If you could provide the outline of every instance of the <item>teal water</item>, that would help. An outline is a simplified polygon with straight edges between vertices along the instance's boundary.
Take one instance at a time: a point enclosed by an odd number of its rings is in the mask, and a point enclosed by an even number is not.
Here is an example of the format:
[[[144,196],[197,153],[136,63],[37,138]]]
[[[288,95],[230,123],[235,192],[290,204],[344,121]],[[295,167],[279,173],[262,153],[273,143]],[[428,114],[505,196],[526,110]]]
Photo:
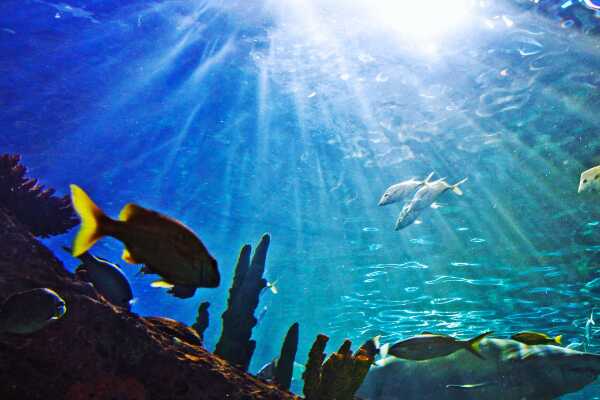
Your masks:
[[[298,320],[301,333],[299,356],[302,362],[317,332],[331,336],[332,349],[346,337],[358,344],[378,333],[388,342],[430,330],[467,337],[489,329],[501,337],[524,329],[564,335],[566,343],[582,342],[585,322],[600,299],[600,212],[598,195],[577,195],[580,172],[600,163],[600,57],[598,16],[578,2],[533,1],[429,2],[427,10],[415,3],[318,1],[250,2],[202,1],[58,2],[32,0],[27,2],[7,1],[0,4],[0,152],[20,152],[32,175],[66,195],[69,183],[78,183],[113,217],[126,202],[136,202],[182,220],[198,233],[220,264],[222,286],[198,291],[194,299],[180,300],[148,285],[154,278],[137,276],[135,267],[124,265],[137,299],[132,310],[143,315],[163,315],[192,324],[199,301],[210,300],[211,323],[206,342],[212,349],[220,332],[220,319],[238,250],[245,243],[255,244],[264,231],[272,234],[266,276],[279,287],[279,294],[264,293],[256,314],[265,312],[254,332],[258,344],[251,368],[253,372],[276,355],[288,326]],[[453,182],[468,177],[462,198],[448,192],[414,224],[398,233],[392,228],[402,205],[376,206],[387,186],[412,177],[424,178],[431,170]],[[107,238],[94,247],[94,253],[117,262],[122,245]],[[59,249],[72,239],[72,233],[46,241],[72,269],[77,264]],[[600,394],[600,386],[593,385],[568,399],[589,399]],[[589,350],[600,353],[596,337]]]

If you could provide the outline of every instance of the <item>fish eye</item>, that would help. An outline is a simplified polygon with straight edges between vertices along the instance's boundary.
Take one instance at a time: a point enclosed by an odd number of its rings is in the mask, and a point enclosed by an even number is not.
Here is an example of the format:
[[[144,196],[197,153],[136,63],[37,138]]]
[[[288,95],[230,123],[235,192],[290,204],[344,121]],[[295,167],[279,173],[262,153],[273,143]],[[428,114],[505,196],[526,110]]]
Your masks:
[[[599,174],[595,176],[594,179],[596,180],[600,178],[600,174]]]
[[[583,183],[587,183],[588,181],[589,180],[585,179],[584,178]]]

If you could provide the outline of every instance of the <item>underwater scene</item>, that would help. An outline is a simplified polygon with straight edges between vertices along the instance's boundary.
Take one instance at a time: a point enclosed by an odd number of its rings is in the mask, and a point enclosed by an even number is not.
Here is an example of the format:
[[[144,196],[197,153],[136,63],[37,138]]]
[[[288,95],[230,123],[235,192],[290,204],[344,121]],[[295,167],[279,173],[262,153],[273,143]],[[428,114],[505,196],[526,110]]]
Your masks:
[[[154,0],[3,0],[0,4],[0,350],[0,399],[213,399],[404,400],[431,399],[600,400],[600,218],[600,1],[594,0]]]

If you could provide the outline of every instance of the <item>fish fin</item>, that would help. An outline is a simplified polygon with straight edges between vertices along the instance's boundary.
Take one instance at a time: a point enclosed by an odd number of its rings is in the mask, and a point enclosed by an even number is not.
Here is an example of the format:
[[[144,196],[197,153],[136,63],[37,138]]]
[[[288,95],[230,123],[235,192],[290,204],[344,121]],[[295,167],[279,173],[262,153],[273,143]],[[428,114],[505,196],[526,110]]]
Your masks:
[[[464,179],[458,182],[451,186],[451,190],[456,194],[460,196],[464,195],[463,194],[462,190],[458,187],[462,184],[465,183],[468,179],[469,178],[464,178]]]
[[[424,184],[428,184],[431,180],[431,179],[433,176],[435,172],[432,171],[426,178],[423,183]]]
[[[174,285],[162,280],[158,280],[151,283],[151,287],[158,288],[163,288],[170,289],[174,288]]]
[[[123,249],[122,258],[125,262],[132,264],[142,264],[142,263],[135,259],[133,257],[127,248]]]
[[[129,203],[124,206],[119,215],[119,221],[129,221],[137,217],[150,215],[154,215],[154,213],[142,207],[132,203]]]
[[[558,345],[562,345],[562,335],[559,335],[555,337],[554,340]]]
[[[82,189],[78,185],[70,184],[72,204],[74,208],[81,220],[81,226],[75,238],[72,249],[72,255],[76,257],[80,256],[95,244],[104,234],[102,231],[103,224],[110,220]]]
[[[466,346],[465,348],[476,356],[482,359],[484,359],[485,358],[481,355],[479,347],[481,340],[490,335],[494,332],[490,331],[489,331],[475,337],[471,339],[466,342]]]
[[[188,298],[192,297],[195,293],[197,287],[185,285],[172,285],[174,286],[167,291],[175,297],[185,299],[183,298]]]
[[[389,353],[390,345],[391,344],[387,343],[379,347],[379,353],[381,358],[383,358],[387,357]]]

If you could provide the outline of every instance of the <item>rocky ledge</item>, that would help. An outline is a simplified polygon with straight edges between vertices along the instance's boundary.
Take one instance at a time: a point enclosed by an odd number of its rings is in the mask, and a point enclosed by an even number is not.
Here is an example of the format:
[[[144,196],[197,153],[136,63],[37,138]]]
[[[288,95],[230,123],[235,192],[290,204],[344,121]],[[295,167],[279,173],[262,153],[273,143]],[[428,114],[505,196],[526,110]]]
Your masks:
[[[7,211],[0,207],[0,302],[15,292],[44,286],[55,290],[67,303],[68,311],[64,317],[38,332],[24,336],[0,333],[0,399],[64,399],[68,400],[89,399],[133,400],[174,399],[298,399],[291,394],[259,380],[204,349],[198,336],[184,324],[165,318],[145,318],[111,305],[90,285],[74,279],[52,252],[36,239],[28,228]]]

